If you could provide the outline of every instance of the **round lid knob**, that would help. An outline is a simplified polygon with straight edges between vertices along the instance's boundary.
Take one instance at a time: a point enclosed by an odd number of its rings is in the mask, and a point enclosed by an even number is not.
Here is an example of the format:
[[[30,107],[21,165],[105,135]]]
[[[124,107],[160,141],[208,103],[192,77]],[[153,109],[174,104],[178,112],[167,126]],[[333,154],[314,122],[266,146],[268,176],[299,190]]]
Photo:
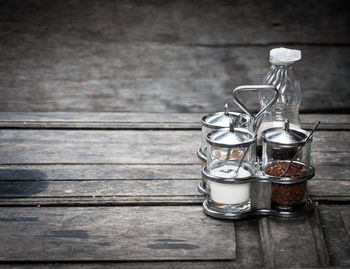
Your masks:
[[[219,112],[206,115],[202,118],[202,125],[212,129],[225,128],[229,128],[230,124],[232,121],[236,122],[238,120],[242,121],[238,124],[242,127],[245,127],[249,125],[250,121],[250,117],[248,115],[244,114],[229,112],[228,105],[227,103],[225,106],[225,111],[223,112]]]
[[[289,122],[287,119],[284,124],[284,128],[283,129],[279,128],[274,128],[268,129],[262,132],[262,137],[263,141],[272,144],[279,145],[296,146],[303,145],[307,136],[307,132],[303,130],[291,129],[289,127]]]

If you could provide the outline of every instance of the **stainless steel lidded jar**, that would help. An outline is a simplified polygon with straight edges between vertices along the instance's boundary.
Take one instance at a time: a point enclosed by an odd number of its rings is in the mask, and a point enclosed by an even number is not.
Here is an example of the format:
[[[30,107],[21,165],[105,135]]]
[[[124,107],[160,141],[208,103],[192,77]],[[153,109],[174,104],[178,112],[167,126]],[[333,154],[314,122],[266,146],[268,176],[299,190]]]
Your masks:
[[[263,149],[262,160],[262,167],[266,176],[273,178],[278,178],[278,183],[271,183],[272,192],[271,197],[271,203],[278,206],[290,207],[306,203],[307,197],[307,180],[314,176],[314,169],[312,165],[311,152],[311,147],[312,139],[308,139],[310,133],[301,129],[291,129],[288,120],[286,120],[283,128],[270,128],[262,132],[262,145]]]
[[[262,160],[262,165],[265,170],[270,167],[277,162],[285,162],[289,163],[293,158],[293,162],[299,163],[304,167],[306,172],[310,168],[311,164],[311,146],[312,140],[306,141],[306,139],[308,136],[309,132],[302,129],[291,129],[288,120],[286,120],[283,128],[273,128],[267,129],[262,132],[263,151]],[[288,170],[289,174],[292,172]]]
[[[223,128],[229,128],[229,127],[233,120],[234,126],[250,129],[252,128],[252,121],[250,117],[244,113],[232,112],[229,111],[228,104],[226,104],[225,107],[224,112],[220,112],[208,114],[202,117],[201,121],[202,129],[202,141],[201,146],[197,152],[198,158],[204,162],[206,161],[206,154],[208,143],[207,145],[206,139],[207,135],[211,132]]]
[[[209,145],[208,149],[207,166],[203,168],[202,173],[206,180],[206,193],[207,199],[203,205],[205,213],[217,217],[227,218],[232,214],[245,212],[250,209],[250,178],[256,173],[256,152],[255,145],[256,137],[254,133],[242,128],[235,128],[232,123],[230,128],[221,129],[212,132],[207,135],[207,141]]]
[[[255,134],[244,128],[235,128],[232,122],[229,128],[222,129],[212,132],[207,135],[207,142],[209,146],[207,160],[207,167],[211,174],[220,177],[227,178],[236,177],[234,178],[249,177],[254,173],[256,158],[255,143]],[[241,162],[240,169],[236,172],[236,170]]]
[[[207,135],[212,131],[224,128],[229,128],[230,124],[232,123],[236,126],[249,129],[249,130],[253,127],[253,123],[250,117],[244,113],[232,112],[229,111],[228,104],[226,104],[224,112],[220,112],[208,114],[202,117],[202,140],[201,147],[198,149],[197,154],[198,158],[202,161],[202,169],[206,165],[207,155],[207,149],[208,145],[206,139]],[[206,178],[202,177],[201,181],[199,181],[198,186],[198,191],[203,194],[207,193],[206,192]]]

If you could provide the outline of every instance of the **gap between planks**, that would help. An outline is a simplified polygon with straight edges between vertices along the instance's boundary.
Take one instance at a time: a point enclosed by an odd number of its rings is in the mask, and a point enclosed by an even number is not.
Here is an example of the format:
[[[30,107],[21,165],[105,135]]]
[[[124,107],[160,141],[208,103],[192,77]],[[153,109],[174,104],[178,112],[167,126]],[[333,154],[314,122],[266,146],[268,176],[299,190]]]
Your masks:
[[[33,112],[0,112],[0,128],[4,129],[7,128],[14,129],[18,128],[25,129],[75,129],[96,130],[100,129],[109,130],[146,130],[150,129],[155,130],[196,130],[201,128],[200,122],[205,113],[85,113],[63,112],[51,112],[47,113]],[[342,114],[301,114],[302,128],[311,128],[316,121],[321,120],[319,130],[350,130],[350,115]]]

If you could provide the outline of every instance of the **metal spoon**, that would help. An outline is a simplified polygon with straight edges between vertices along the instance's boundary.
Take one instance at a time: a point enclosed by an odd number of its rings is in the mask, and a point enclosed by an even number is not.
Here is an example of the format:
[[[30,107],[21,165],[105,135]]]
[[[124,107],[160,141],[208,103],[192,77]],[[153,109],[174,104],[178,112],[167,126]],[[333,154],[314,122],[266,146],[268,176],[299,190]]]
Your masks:
[[[289,163],[285,171],[284,172],[280,177],[282,177],[286,174],[289,169],[291,165],[298,155],[303,147],[304,147],[311,138],[314,132],[320,123],[320,121],[317,122],[317,123],[312,129],[309,134],[306,138],[304,142],[304,146],[303,144],[297,151]]]
[[[236,173],[238,173],[240,166],[241,166],[244,159],[246,155],[249,148],[248,146],[245,150],[243,155],[240,161],[236,170]],[[253,134],[255,135],[253,136],[256,136],[259,129],[261,125],[262,121],[263,120],[258,121],[260,117],[255,120],[259,123],[256,126],[256,128]]]
[[[237,175],[240,167],[241,166],[244,159],[246,155],[249,148],[249,145],[245,150],[243,155],[241,159],[235,172],[236,176]]]
[[[229,129],[230,127],[230,132],[234,132],[234,129],[239,126],[240,123],[241,125],[243,118],[243,114],[240,114],[236,121],[234,123],[234,119],[232,117],[230,125]],[[231,154],[231,150],[233,149],[229,148],[226,156],[226,160],[229,160]],[[228,104],[226,104],[225,107],[225,114],[226,112],[226,108],[228,108]]]
[[[250,147],[247,147],[244,152],[242,158],[241,158],[239,163],[235,172],[235,175],[237,175],[240,167],[241,167],[241,166],[246,155],[249,148]],[[254,137],[256,135],[259,128],[260,128],[261,122],[259,123],[254,133]],[[229,151],[227,155],[227,161],[229,157],[231,153],[231,152],[230,148]],[[239,122],[242,118],[242,114],[241,114],[238,120]]]

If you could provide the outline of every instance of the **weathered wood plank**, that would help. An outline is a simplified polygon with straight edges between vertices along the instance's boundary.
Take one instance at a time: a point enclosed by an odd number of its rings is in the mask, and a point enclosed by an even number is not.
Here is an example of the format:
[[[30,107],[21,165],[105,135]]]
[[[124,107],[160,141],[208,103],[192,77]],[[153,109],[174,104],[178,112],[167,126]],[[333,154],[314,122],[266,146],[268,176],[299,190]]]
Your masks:
[[[205,113],[123,113],[98,113],[50,112],[44,113],[38,112],[0,112],[0,128],[59,128],[82,129],[160,129],[201,129],[200,120]],[[312,127],[316,121],[322,121],[317,130],[350,130],[350,115],[344,114],[300,114],[303,129]],[[237,113],[240,110],[236,109]]]
[[[304,216],[291,219],[286,219],[270,217],[264,217],[260,218],[259,223],[262,246],[265,266],[269,268],[300,267],[317,267],[329,265],[327,252],[322,233],[317,216]]]
[[[160,269],[181,269],[185,268],[202,269],[215,269],[219,268],[222,269],[243,268],[246,264],[238,264],[234,261],[205,261],[207,262],[199,261],[194,262],[192,261],[174,261],[170,262],[166,261],[158,262],[150,262],[144,261],[142,262],[120,262],[122,263],[114,262],[105,262],[101,263],[95,262],[90,262],[86,263],[82,262],[61,262],[35,263],[27,262],[24,264],[3,263],[4,266],[9,269],[20,268],[29,268],[36,269],[49,268],[80,269],[112,268],[129,269],[141,269],[145,268]],[[253,264],[252,267],[255,268],[260,268],[259,265]],[[248,265],[248,269],[250,265]]]
[[[143,164],[168,163],[168,164],[193,162],[194,163],[199,163],[196,156],[196,152],[200,145],[200,131],[86,131],[44,130],[0,130],[0,142],[3,153],[0,157],[2,163],[84,163],[106,163]],[[13,137],[14,133],[17,137]]]
[[[244,268],[245,264],[236,263],[235,261],[205,261],[207,262],[199,261],[194,262],[192,261],[174,261],[170,262],[166,261],[158,262],[150,262],[145,261],[141,262],[120,262],[122,263],[114,262],[90,262],[86,263],[82,262],[76,263],[78,262],[61,262],[35,263],[27,262],[24,264],[3,263],[4,267],[9,269],[20,268],[29,268],[36,269],[49,268],[80,269],[112,268],[129,269],[141,269],[145,268],[160,269],[181,269],[185,268],[202,269],[215,269],[219,268],[221,269]],[[259,265],[253,264],[252,267],[255,268],[260,268]],[[248,268],[251,266],[247,264]]]
[[[176,165],[168,164],[153,164],[141,165],[135,164],[131,165],[109,164],[81,164],[71,165],[67,164],[63,165],[44,165],[40,164],[30,165],[0,165],[0,180],[72,180],[77,181],[81,180],[85,181],[90,180],[128,180],[132,179],[145,180],[169,179],[180,180],[197,179],[201,177],[200,164],[180,164]],[[350,167],[346,163],[333,166],[328,166],[320,161],[316,161],[316,175],[313,180],[328,180],[331,182],[349,180],[350,175],[349,172]]]
[[[348,164],[344,163],[338,163],[338,165],[328,165],[320,160],[317,160],[316,157],[320,157],[315,155],[315,159],[316,165],[315,164],[316,174],[313,180],[328,180],[331,182],[339,181],[344,180],[349,180],[350,178],[349,168],[350,168]],[[336,152],[334,155],[337,156]],[[339,157],[337,158],[338,157],[335,158],[339,159]]]
[[[201,172],[198,164],[187,165],[183,164],[179,165],[165,164],[154,164],[140,165],[136,164],[130,165],[107,164],[107,165],[102,164],[74,165],[45,165],[37,164],[35,165],[0,165],[0,180],[72,180],[76,181],[101,180],[128,180],[132,179],[137,180],[153,180],[172,179],[177,180],[196,179],[201,177]]]
[[[92,199],[96,197],[113,197],[158,196],[162,197],[171,196],[195,196],[199,195],[196,189],[198,180],[100,180],[96,181],[0,181],[0,198],[43,197],[43,198],[56,197],[91,197]]]
[[[100,43],[79,42],[79,46],[72,46],[65,48],[58,59],[51,56],[56,54],[49,48],[44,50],[32,44],[36,51],[29,54],[27,50],[13,58],[4,58],[0,67],[0,76],[2,80],[2,90],[0,94],[0,111],[35,111],[114,112],[118,111],[141,112],[204,112],[221,110],[225,102],[232,102],[232,90],[239,85],[260,83],[268,68],[268,52],[271,47],[205,48],[147,43],[122,45],[113,43]],[[301,111],[314,113],[327,111],[347,113],[350,106],[348,87],[349,82],[348,71],[350,55],[350,47],[310,47],[296,46],[303,51],[304,60],[295,67],[302,84],[303,101],[301,107]],[[257,99],[250,95],[244,101],[253,108],[257,108]],[[75,50],[84,51],[87,55],[83,56]],[[8,51],[8,48],[0,47],[0,51]],[[94,57],[96,50],[100,52],[98,57]]]
[[[330,264],[330,259],[325,238],[323,232],[320,218],[319,209],[317,208],[313,213],[308,216],[309,218],[310,224],[314,238],[315,245],[316,251],[318,254],[318,259],[320,264],[324,267],[329,266]]]
[[[327,114],[302,114],[300,115],[302,126],[300,127],[311,129],[317,121],[321,121],[321,123],[318,128],[320,128],[319,130],[325,129],[344,130],[349,130],[350,128],[350,116],[346,114],[333,114],[335,115]]]
[[[195,204],[200,205],[203,199],[197,191],[196,185],[200,178],[200,164],[183,166],[179,165],[0,165],[0,205],[89,205],[103,204],[107,205],[146,204]],[[316,171],[316,177],[309,182],[309,193],[314,200],[331,201],[350,201],[349,171],[349,166],[326,166],[321,163]]]
[[[90,163],[101,164],[105,163],[116,164],[195,164],[200,163],[196,156],[196,152],[200,146],[200,131],[126,131],[78,130],[22,130],[2,129],[0,133],[0,144],[2,151],[0,158],[0,164],[51,164],[55,163],[68,164]],[[316,162],[331,165],[348,165],[350,161],[348,157],[350,150],[350,143],[339,143],[339,141],[348,141],[350,137],[350,132],[340,131],[335,132],[319,131],[314,134],[313,155]]]
[[[204,215],[199,207],[126,207],[50,208],[0,208],[1,215],[0,226],[2,233],[2,244],[0,244],[0,261],[72,261],[77,260],[84,261],[105,260],[115,261],[156,260],[231,260],[236,257],[235,230],[232,222],[217,221]]]
[[[338,2],[309,0],[283,7],[278,1],[259,3],[221,1],[217,2],[205,1],[199,4],[195,1],[166,2],[152,1],[141,4],[137,1],[124,1],[100,3],[94,0],[83,4],[79,1],[63,4],[52,1],[2,1],[0,9],[0,52],[0,74],[1,80],[0,111],[98,111],[203,112],[220,110],[226,99],[231,101],[232,88],[244,84],[260,83],[268,65],[268,49],[284,44],[303,49],[303,59],[296,67],[303,86],[303,98],[302,111],[349,111],[348,85],[349,81],[349,24],[345,1]]]
[[[328,249],[330,256],[330,261],[332,266],[339,266],[350,267],[350,247],[349,238],[346,231],[342,217],[344,215],[350,213],[349,205],[319,205],[321,222]]]
[[[71,207],[80,206],[146,206],[186,206],[191,205],[201,206],[204,199],[202,195],[197,194],[197,196],[125,196],[95,197],[91,196],[83,197],[54,197],[38,198],[34,197],[22,198],[0,198],[0,207],[12,207],[35,206],[39,207],[44,206],[67,206]]]
[[[222,268],[226,269],[237,268],[262,268],[262,262],[260,253],[259,236],[257,220],[251,218],[250,220],[236,221],[234,225],[235,229],[237,258],[233,261],[176,261],[170,262],[166,261],[158,262],[150,262],[146,261],[138,262],[124,262],[120,263],[112,262],[96,263],[91,262],[87,263],[71,263],[67,262],[53,263],[34,263],[26,262],[26,264],[14,265],[16,264],[3,264],[8,268],[67,268],[79,269],[82,268],[136,268],[153,268],[157,269],[184,268],[192,268],[197,269],[201,268],[210,269]]]
[[[81,129],[85,128],[104,129],[143,129],[160,128],[164,129],[189,128],[201,128],[200,120],[203,115],[200,113],[131,113],[133,112],[125,113],[121,112],[115,113],[97,113],[51,112],[46,113],[36,112],[0,112],[0,127],[23,128],[64,128]]]
[[[197,192],[197,184],[199,179],[195,180],[120,180],[77,181],[0,181],[0,206],[16,205],[20,206],[27,205],[91,205],[103,204],[106,205],[120,205],[151,204],[158,205],[162,204],[181,205],[189,205],[187,204],[200,205],[203,201],[204,197]],[[350,181],[319,181],[311,180],[308,185],[309,193],[312,199],[318,201],[350,201]]]
[[[350,210],[346,210],[348,211],[342,211],[341,213],[341,217],[347,234],[348,238],[349,245],[350,243]]]
[[[350,180],[344,181],[325,180],[321,180],[315,179],[317,180],[312,180],[308,181],[308,190],[309,194],[313,200],[330,201],[346,201],[350,202]]]
[[[301,3],[296,2],[287,7],[282,5],[276,0],[264,3],[220,0],[214,3],[210,1],[203,1],[199,4],[195,1],[178,1],[174,2],[150,1],[143,3],[136,1],[101,2],[89,0],[81,7],[81,1],[73,1],[68,4],[63,4],[52,1],[45,2],[39,1],[1,1],[1,34],[5,39],[7,45],[17,45],[13,30],[28,43],[39,39],[43,42],[58,46],[77,41],[94,42],[150,42],[188,44],[196,44],[206,46],[226,46],[232,44],[241,44],[296,43],[349,44],[348,29],[348,13],[342,8],[347,5],[345,1],[320,1],[308,0]],[[54,41],[61,41],[57,45]]]
[[[142,203],[143,204],[200,204],[202,200],[196,190],[196,184],[200,178],[200,165],[193,153],[192,156],[182,155],[190,163],[180,164],[178,159],[175,165],[167,163],[159,165],[147,163],[152,162],[152,156],[148,157],[148,162],[142,165],[137,164],[97,165],[93,164],[63,165],[42,165],[38,157],[38,165],[0,165],[0,177],[2,189],[1,205],[27,205],[48,204],[52,205],[63,204],[67,205],[106,204],[121,205]],[[349,201],[349,154],[346,146],[338,145],[337,140],[348,138],[341,137],[347,132],[318,132],[315,136],[315,141],[318,147],[314,155],[316,162],[316,178],[310,181],[309,188],[311,196],[314,200],[329,201]],[[73,148],[80,142],[79,137],[85,137],[87,132],[94,142],[90,144],[88,142],[82,143],[92,149],[91,144],[99,145],[97,151],[102,157],[106,155],[100,146],[104,149],[104,145],[108,139],[100,135],[101,131],[79,131],[80,135],[75,139],[68,138],[64,135],[60,138],[56,136],[56,130],[46,131],[46,135],[41,135],[41,131],[23,130],[3,130],[4,138],[0,141],[9,140],[5,134],[10,131],[14,137],[13,143],[2,145],[2,149],[14,149],[19,144],[22,149],[30,144],[32,149],[38,148],[31,156],[37,154],[47,161],[42,150],[42,144],[51,151],[53,146],[60,150],[64,159],[66,151],[66,140],[74,146],[69,150],[74,153],[78,150]],[[169,144],[169,131],[162,132],[128,131],[128,136],[133,136],[141,134],[153,135],[155,133],[165,135]],[[192,145],[188,141],[176,146],[174,155],[178,156],[182,149],[188,150]],[[27,163],[22,151],[13,150],[13,159]],[[328,148],[328,143],[337,145],[330,152],[326,152]],[[161,136],[157,136],[154,142],[162,144]],[[62,134],[69,134],[76,131],[58,131]],[[108,131],[109,136],[121,133]],[[52,150],[48,156],[53,156],[58,153]],[[111,140],[120,142],[120,138],[116,137]],[[126,180],[125,184],[121,184],[120,180]],[[179,133],[196,133],[192,131],[183,132]],[[36,135],[24,135],[28,132]],[[145,148],[142,141],[139,146]],[[78,149],[84,151],[85,146]],[[91,161],[96,158],[92,154]],[[151,150],[155,144],[150,144]],[[27,148],[26,153],[32,153]],[[52,132],[52,139],[48,134]],[[59,148],[58,144],[62,146],[63,150]],[[63,182],[50,182],[54,180]],[[20,182],[13,183],[16,179]],[[153,194],[149,189],[154,189]],[[172,140],[176,141],[176,135]],[[5,155],[9,152],[4,150]],[[102,141],[97,141],[102,137]],[[127,151],[127,146],[123,150]],[[34,137],[39,134],[38,138]]]

